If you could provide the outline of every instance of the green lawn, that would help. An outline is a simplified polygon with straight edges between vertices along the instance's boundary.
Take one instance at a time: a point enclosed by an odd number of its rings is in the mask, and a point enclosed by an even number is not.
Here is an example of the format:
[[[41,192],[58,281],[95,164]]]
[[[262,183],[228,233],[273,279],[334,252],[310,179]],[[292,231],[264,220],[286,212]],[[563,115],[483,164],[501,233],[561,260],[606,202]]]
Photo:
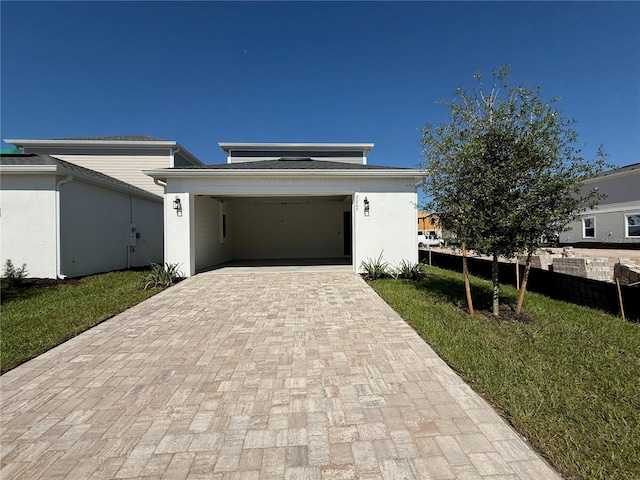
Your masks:
[[[129,271],[119,271],[82,278],[77,285],[67,284],[36,288],[14,289],[3,288],[0,321],[0,364],[2,373],[40,354],[101,322],[154,295],[160,290],[140,290],[141,272]]]
[[[452,367],[479,393],[485,398],[567,478],[640,479],[640,326],[601,312],[527,293],[523,310],[528,318],[521,320],[501,320],[485,315],[470,317],[460,309],[465,306],[462,275],[433,267],[425,267],[428,279],[418,282],[399,280],[377,280],[369,283],[432,347]],[[488,281],[471,279],[476,309],[489,308],[492,288]],[[504,287],[501,301],[515,306],[517,291],[511,287]]]

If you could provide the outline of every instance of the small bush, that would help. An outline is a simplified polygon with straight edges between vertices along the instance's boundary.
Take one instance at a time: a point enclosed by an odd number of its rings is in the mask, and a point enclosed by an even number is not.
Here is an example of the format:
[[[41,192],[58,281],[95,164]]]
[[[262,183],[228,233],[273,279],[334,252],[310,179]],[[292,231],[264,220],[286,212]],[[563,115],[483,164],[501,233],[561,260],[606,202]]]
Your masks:
[[[184,278],[183,274],[179,269],[179,264],[161,264],[151,263],[151,270],[141,278],[141,285],[144,290],[155,288],[168,288]]]
[[[9,287],[17,287],[21,285],[26,277],[27,276],[26,263],[23,263],[22,268],[16,268],[12,263],[11,259],[7,259],[5,263],[4,270],[3,278],[7,281]]]
[[[368,259],[368,261],[361,261],[361,268],[363,271],[363,277],[367,280],[374,280],[384,278],[391,276],[391,270],[388,263],[382,260],[383,253],[381,252],[380,256],[376,260]]]
[[[399,266],[395,269],[395,273],[394,277],[412,280],[418,280],[422,279],[426,277],[425,273],[418,263],[414,264],[407,260],[402,260]]]

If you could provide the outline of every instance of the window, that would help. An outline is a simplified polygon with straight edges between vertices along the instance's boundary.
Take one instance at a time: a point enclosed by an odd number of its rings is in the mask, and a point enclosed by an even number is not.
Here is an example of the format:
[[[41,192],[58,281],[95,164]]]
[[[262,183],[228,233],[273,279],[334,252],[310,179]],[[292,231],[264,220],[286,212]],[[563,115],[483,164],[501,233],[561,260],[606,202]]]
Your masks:
[[[586,217],[584,218],[583,219],[583,238],[595,238],[595,217]]]
[[[626,215],[626,237],[640,237],[640,213],[632,214]]]

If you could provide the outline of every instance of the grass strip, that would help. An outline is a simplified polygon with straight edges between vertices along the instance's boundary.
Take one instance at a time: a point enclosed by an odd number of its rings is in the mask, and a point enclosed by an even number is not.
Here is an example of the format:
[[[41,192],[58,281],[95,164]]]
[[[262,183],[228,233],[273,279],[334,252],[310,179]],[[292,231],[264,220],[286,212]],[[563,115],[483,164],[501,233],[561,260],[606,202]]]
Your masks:
[[[528,293],[524,305],[525,320],[501,319],[481,314],[471,317],[460,309],[465,305],[462,274],[426,266],[427,279],[417,282],[402,280],[380,280],[369,282],[375,291],[411,325],[418,333],[472,388],[486,399],[567,478],[640,479],[640,324],[633,324],[602,312]],[[491,284],[473,277],[472,288],[475,308],[489,308],[491,297]],[[501,302],[515,305],[518,293],[513,287],[503,286]]]
[[[0,322],[0,364],[2,373],[60,344],[99,323],[156,294],[159,290],[140,290],[141,273],[134,271],[119,271],[82,278],[77,284],[63,284],[36,288],[14,289],[3,289]]]

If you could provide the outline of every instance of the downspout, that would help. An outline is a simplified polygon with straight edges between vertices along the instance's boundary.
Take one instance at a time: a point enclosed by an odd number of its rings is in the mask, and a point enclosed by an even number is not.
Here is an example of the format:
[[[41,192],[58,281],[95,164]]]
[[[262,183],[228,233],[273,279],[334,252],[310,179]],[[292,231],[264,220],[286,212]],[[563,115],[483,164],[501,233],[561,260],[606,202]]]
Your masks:
[[[170,149],[170,153],[171,161],[170,167],[175,167],[175,154],[177,154],[181,149],[178,145],[174,151],[174,149]]]
[[[55,203],[56,213],[56,275],[58,279],[65,279],[66,277],[61,270],[61,220],[60,197],[60,187],[64,184],[71,182],[73,179],[72,175],[67,175],[65,179],[61,180],[56,183],[56,199]]]
[[[133,195],[129,195],[130,201],[130,224],[135,224],[134,214],[133,199]],[[127,245],[127,269],[131,269],[131,246]]]

